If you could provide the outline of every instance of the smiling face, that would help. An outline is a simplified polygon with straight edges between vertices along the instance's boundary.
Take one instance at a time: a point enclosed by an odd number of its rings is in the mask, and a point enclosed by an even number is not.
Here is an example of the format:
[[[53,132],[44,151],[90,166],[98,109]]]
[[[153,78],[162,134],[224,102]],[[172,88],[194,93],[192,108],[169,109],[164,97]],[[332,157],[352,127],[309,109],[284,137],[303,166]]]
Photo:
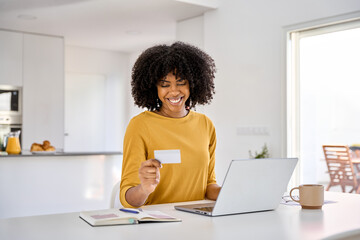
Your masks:
[[[189,84],[187,80],[175,76],[173,72],[169,72],[167,76],[162,79],[160,79],[157,85],[158,97],[161,101],[162,105],[158,112],[163,115],[168,117],[179,118],[186,116],[187,112],[185,105],[186,100],[189,98],[190,94]]]

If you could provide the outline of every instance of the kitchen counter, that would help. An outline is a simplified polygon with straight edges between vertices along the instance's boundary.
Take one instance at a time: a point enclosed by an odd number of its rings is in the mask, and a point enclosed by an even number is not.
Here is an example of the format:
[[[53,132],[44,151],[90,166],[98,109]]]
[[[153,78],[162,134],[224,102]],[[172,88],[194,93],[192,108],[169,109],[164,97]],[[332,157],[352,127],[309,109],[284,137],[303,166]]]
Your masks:
[[[121,179],[121,173],[123,156],[121,152],[58,152],[46,155],[42,154],[33,154],[25,151],[19,155],[12,155],[0,156],[0,219],[3,218],[76,211],[83,209],[104,209],[109,207],[113,187]]]
[[[54,152],[56,153],[50,152],[42,152],[34,153],[27,151],[25,151],[20,154],[11,155],[7,155],[6,152],[0,152],[0,158],[5,157],[40,157],[59,156],[80,156],[99,155],[122,155],[122,152]]]

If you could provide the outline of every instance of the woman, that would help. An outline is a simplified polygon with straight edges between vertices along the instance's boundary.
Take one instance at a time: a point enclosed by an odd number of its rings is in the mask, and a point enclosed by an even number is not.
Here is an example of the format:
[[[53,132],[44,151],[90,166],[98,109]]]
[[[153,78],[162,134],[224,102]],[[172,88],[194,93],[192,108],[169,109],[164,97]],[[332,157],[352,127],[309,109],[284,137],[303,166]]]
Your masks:
[[[132,73],[132,93],[136,105],[149,110],[134,117],[130,122],[127,128],[124,140],[122,175],[120,189],[120,201],[124,207],[138,207],[143,205],[198,200],[204,199],[206,197],[215,201],[221,188],[216,184],[215,171],[215,156],[216,138],[215,129],[211,121],[205,115],[189,110],[199,104],[205,104],[210,102],[214,93],[214,82],[215,64],[211,57],[196,47],[180,42],[176,42],[170,46],[164,45],[159,45],[148,49],[141,54],[134,65]],[[179,148],[181,156],[181,163],[175,164],[162,164],[154,158],[154,150],[171,150]]]

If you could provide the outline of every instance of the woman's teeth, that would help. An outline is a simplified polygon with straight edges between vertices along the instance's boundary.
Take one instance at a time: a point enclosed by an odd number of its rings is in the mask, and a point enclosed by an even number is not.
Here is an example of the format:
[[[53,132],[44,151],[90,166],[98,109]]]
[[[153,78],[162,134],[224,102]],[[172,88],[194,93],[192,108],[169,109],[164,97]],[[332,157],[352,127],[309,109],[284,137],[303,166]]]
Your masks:
[[[174,98],[170,99],[169,97],[169,100],[170,102],[175,104],[180,102],[182,98],[182,97],[178,98]]]
[[[175,99],[170,99],[168,100],[172,103],[176,103],[180,102],[181,98],[182,97]]]

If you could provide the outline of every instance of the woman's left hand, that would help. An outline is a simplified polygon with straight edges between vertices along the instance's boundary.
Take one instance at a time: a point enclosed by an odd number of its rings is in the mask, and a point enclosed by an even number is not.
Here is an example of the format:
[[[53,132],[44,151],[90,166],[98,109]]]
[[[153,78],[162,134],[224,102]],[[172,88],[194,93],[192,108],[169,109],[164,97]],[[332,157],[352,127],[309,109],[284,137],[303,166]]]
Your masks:
[[[217,200],[217,198],[221,189],[221,187],[217,184],[210,184],[207,186],[206,193],[206,198],[212,200]]]

